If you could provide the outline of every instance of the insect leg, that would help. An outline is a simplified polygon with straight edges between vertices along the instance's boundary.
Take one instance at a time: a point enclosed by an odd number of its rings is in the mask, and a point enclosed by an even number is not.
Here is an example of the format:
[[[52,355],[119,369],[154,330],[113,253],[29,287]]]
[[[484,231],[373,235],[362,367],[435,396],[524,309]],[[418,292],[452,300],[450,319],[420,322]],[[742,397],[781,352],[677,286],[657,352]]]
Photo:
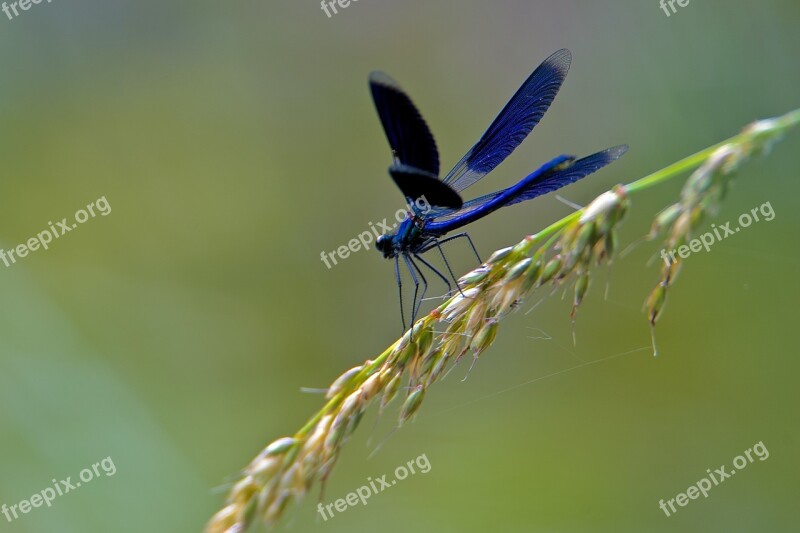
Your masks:
[[[407,330],[406,329],[406,324],[404,316],[403,294],[402,289],[402,281],[400,273],[399,264],[399,256],[395,256],[395,266],[396,282],[398,287],[399,295],[400,307],[401,319],[403,326],[403,331]]]
[[[466,238],[468,241],[475,255],[478,260],[479,264],[483,262],[482,261],[472,240],[466,231],[437,241],[436,244],[438,246],[447,242],[454,240],[458,238]]]
[[[432,265],[419,255],[415,252],[414,257],[426,266],[440,278],[444,281],[448,288],[448,295],[452,290],[452,286],[447,278]]]
[[[412,315],[409,327],[413,328],[417,313],[421,305],[421,300],[424,296],[427,289],[427,282],[424,276],[417,266],[407,254],[402,254],[408,268],[410,272],[415,285],[414,297],[412,303]],[[420,283],[417,274],[419,274],[423,284],[422,292],[421,296],[419,295]]]

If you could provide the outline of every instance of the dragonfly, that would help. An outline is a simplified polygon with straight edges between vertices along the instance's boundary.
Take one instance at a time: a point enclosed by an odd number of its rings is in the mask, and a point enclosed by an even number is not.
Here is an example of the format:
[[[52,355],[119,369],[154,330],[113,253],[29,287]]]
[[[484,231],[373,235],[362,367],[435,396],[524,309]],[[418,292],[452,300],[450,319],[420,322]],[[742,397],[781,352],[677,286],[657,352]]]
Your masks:
[[[580,180],[616,160],[627,151],[627,145],[618,145],[579,159],[571,155],[558,155],[510,187],[466,201],[459,194],[487,175],[505,160],[522,142],[539,122],[549,108],[567,75],[573,57],[568,49],[561,49],[552,54],[535,69],[504,107],[477,142],[443,178],[439,178],[440,164],[437,146],[429,127],[408,95],[391,77],[380,71],[370,72],[369,83],[371,94],[393,155],[393,162],[387,171],[406,199],[408,207],[407,215],[393,233],[385,233],[376,239],[376,248],[385,258],[394,260],[395,274],[400,295],[400,311],[404,331],[406,327],[401,272],[401,263],[406,267],[414,284],[414,296],[411,306],[411,322],[412,326],[429,287],[422,265],[446,283],[449,293],[453,291],[449,279],[421,255],[435,249],[439,251],[450,276],[458,288],[458,282],[442,249],[442,244],[465,237],[480,264],[480,257],[472,240],[462,228],[501,208],[530,200]]]

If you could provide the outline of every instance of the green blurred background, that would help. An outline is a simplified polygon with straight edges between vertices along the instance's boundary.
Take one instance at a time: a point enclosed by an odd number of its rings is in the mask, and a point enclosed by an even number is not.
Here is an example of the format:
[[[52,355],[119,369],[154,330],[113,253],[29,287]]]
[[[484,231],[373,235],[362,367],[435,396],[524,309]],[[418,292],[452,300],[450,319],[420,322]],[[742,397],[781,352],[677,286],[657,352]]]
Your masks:
[[[373,251],[357,253],[329,271],[318,258],[401,207],[401,198],[385,172],[391,157],[365,84],[370,69],[385,69],[407,88],[432,127],[446,168],[466,151],[533,68],[554,50],[567,46],[575,54],[571,73],[545,120],[510,159],[469,193],[476,195],[510,184],[555,154],[586,153],[627,141],[631,152],[612,167],[562,192],[580,204],[619,182],[631,181],[735,133],[752,119],[780,114],[800,105],[800,5],[794,0],[692,2],[668,18],[655,1],[538,1],[397,2],[362,0],[328,19],[315,1],[253,2],[57,1],[36,5],[12,21],[0,13],[0,247],[8,249],[104,195],[113,209],[0,273],[0,503],[12,504],[111,455],[118,470],[10,523],[0,516],[0,530],[19,532],[197,532],[223,502],[225,484],[266,442],[295,431],[321,404],[321,398],[298,389],[327,385],[339,372],[381,352],[400,332],[392,265]],[[504,321],[496,343],[462,384],[463,366],[431,390],[415,423],[392,435],[374,457],[366,459],[393,423],[383,419],[368,447],[372,417],[347,446],[325,491],[326,503],[424,453],[433,468],[324,523],[316,512],[316,494],[289,512],[281,530],[335,532],[797,531],[800,475],[795,317],[800,290],[798,135],[794,134],[766,158],[743,167],[719,217],[724,222],[769,200],[777,216],[688,259],[657,332],[661,355],[653,359],[642,302],[658,278],[658,266],[645,263],[661,245],[645,245],[597,276],[573,330],[569,302],[556,297]],[[484,256],[569,213],[552,195],[496,214],[470,229]],[[668,519],[657,506],[761,440],[771,454]],[[655,212],[678,197],[682,178],[636,196],[622,235],[628,243],[645,233]],[[464,273],[473,263],[457,253],[455,269]]]

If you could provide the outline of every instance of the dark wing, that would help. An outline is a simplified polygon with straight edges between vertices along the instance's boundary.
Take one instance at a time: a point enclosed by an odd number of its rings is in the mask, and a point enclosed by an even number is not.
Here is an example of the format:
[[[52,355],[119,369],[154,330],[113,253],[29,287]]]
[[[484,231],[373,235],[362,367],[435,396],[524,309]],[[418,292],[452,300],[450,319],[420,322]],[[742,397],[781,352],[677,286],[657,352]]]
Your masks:
[[[464,204],[459,194],[445,184],[435,175],[410,166],[401,164],[390,166],[389,172],[393,179],[404,195],[409,203],[415,202],[419,199],[423,199],[429,205],[443,208],[458,209]]]
[[[495,119],[480,139],[454,167],[443,180],[455,190],[460,192],[476,182],[495,168],[521,143],[538,123],[550,106],[561,86],[568,72],[571,61],[570,50],[562,49],[551,55],[540,65],[533,72]]]
[[[435,141],[426,123],[412,101],[396,82],[383,72],[375,71],[370,74],[369,83],[373,99],[395,159],[395,162],[417,168],[435,176],[439,176],[439,157]]]
[[[503,207],[526,201],[559,189],[567,185],[575,182],[593,173],[622,156],[627,150],[627,145],[620,145],[574,161],[565,168],[545,173],[535,179],[504,203]],[[426,226],[437,231],[451,231],[450,226],[457,227],[456,220],[471,218],[467,216],[482,208],[509,189],[500,190],[465,202],[461,208],[456,210],[440,209],[431,209],[425,217],[433,221]],[[527,176],[522,181],[528,180]]]

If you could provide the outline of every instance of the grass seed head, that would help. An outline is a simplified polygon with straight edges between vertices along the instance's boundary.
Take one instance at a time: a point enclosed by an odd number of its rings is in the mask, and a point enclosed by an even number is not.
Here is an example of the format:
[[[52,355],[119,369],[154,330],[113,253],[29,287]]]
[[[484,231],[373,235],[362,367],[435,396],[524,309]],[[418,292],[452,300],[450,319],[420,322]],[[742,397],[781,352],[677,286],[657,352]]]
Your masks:
[[[557,255],[549,260],[545,265],[543,269],[542,273],[539,279],[538,286],[542,286],[550,281],[558,274],[561,269],[563,262],[560,255]]]
[[[402,380],[402,372],[398,370],[392,374],[383,392],[380,407],[381,413],[385,408],[395,397],[400,387]]]
[[[578,308],[582,302],[585,295],[589,287],[590,277],[588,272],[584,272],[579,275],[575,284],[572,313],[571,311],[571,317],[574,318]]]
[[[500,263],[506,258],[514,252],[514,247],[507,247],[496,251],[486,260],[485,264],[492,266]]]
[[[326,394],[326,398],[330,399],[337,395],[342,390],[347,387],[352,380],[362,369],[364,365],[360,365],[350,369],[337,378],[329,388]]]
[[[649,323],[654,326],[662,311],[666,300],[666,288],[663,284],[659,283],[652,291],[647,301],[647,310]]]
[[[401,425],[409,420],[418,410],[424,398],[425,390],[426,390],[424,386],[420,384],[413,388],[407,398],[402,407],[399,418],[399,425]]]

